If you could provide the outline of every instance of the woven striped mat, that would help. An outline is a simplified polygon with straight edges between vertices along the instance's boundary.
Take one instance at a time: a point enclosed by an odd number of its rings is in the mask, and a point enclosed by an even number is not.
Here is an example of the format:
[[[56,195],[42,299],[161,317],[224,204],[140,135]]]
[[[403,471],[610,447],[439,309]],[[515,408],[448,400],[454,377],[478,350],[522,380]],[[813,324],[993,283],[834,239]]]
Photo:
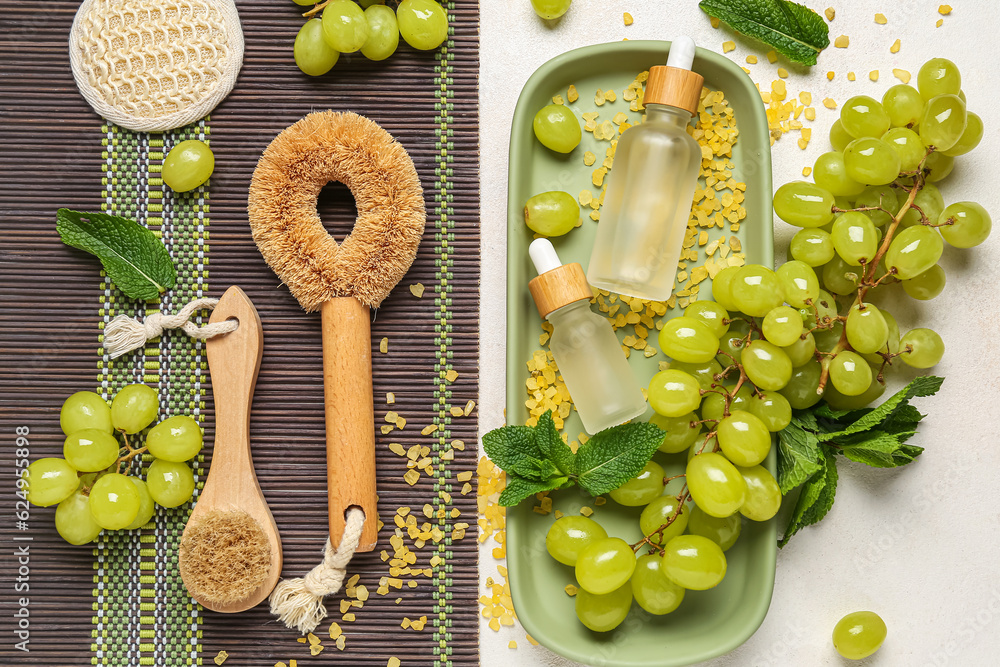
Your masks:
[[[229,654],[227,665],[323,664],[386,665],[394,655],[402,665],[478,665],[476,496],[463,473],[475,470],[479,253],[478,202],[477,3],[447,1],[453,34],[438,51],[422,53],[405,46],[382,64],[344,55],[330,74],[313,80],[298,73],[291,55],[301,9],[289,1],[237,1],[246,38],[245,65],[233,94],[207,119],[163,135],[134,133],[101,121],[77,94],[70,70],[66,40],[77,3],[55,0],[39,5],[0,1],[0,471],[0,665],[210,666],[221,650]],[[102,346],[102,328],[115,315],[175,310],[194,297],[219,296],[230,285],[240,285],[255,303],[264,325],[264,355],[253,407],[251,438],[257,473],[282,535],[285,577],[301,576],[320,562],[327,531],[325,452],[319,315],[306,315],[260,258],[246,221],[246,194],[256,159],[278,132],[312,110],[353,110],[378,122],[407,148],[422,178],[429,220],[416,263],[372,320],[380,531],[376,552],[356,555],[348,569],[371,594],[361,605],[343,592],[326,600],[331,616],[315,631],[324,648],[317,657],[262,606],[229,616],[204,610],[187,595],[177,570],[177,543],[192,505],[158,512],[142,530],[105,535],[84,548],[66,545],[54,531],[53,508],[26,507],[16,495],[16,471],[27,460],[61,455],[60,404],[69,394],[86,388],[110,397],[124,384],[142,382],[159,389],[162,418],[178,413],[196,415],[212,443],[214,411],[204,346],[174,331],[121,358],[110,361]],[[95,258],[62,245],[54,227],[58,207],[111,212],[138,220],[161,235],[178,268],[178,285],[155,304],[137,303],[125,297],[104,277]],[[158,177],[166,149],[188,137],[208,140],[217,158],[211,183],[191,193],[176,195]],[[336,238],[348,233],[357,212],[347,188],[331,183],[320,196],[319,214]],[[403,479],[408,460],[394,444],[426,447],[430,464],[414,485]],[[209,444],[193,464],[200,489],[212,460]],[[409,564],[389,541],[398,532],[417,561]],[[405,427],[382,433],[389,410],[406,419]],[[333,620],[343,629],[343,649],[328,633]]]

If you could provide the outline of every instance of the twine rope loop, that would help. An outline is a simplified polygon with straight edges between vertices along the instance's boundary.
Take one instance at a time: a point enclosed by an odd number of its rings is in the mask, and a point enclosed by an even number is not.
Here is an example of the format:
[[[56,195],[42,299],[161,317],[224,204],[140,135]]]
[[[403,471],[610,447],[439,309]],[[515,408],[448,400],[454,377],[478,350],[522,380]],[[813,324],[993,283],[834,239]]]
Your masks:
[[[110,358],[114,359],[140,347],[149,340],[159,336],[167,329],[181,329],[190,337],[203,340],[234,331],[240,326],[236,320],[228,320],[199,326],[189,320],[197,310],[212,309],[220,302],[215,298],[200,298],[190,302],[173,315],[156,312],[147,315],[142,322],[126,315],[118,315],[105,326],[104,347]]]

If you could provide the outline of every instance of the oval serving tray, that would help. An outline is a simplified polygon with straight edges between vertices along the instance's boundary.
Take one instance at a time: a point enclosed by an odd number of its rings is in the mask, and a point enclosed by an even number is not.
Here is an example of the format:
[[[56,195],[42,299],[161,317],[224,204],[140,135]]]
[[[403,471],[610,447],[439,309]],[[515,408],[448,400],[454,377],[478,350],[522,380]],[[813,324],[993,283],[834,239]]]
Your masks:
[[[590,665],[680,667],[727,653],[746,641],[761,624],[769,606],[775,576],[776,530],[773,520],[762,524],[744,521],[742,535],[727,553],[728,571],[722,584],[709,591],[689,591],[677,611],[657,618],[634,604],[628,618],[614,632],[594,633],[577,621],[573,599],[562,590],[567,584],[576,584],[573,570],[548,556],[543,540],[555,517],[534,512],[530,501],[508,510],[506,548],[512,597],[518,619],[533,638],[559,655]],[[507,377],[506,414],[509,424],[524,424],[528,416],[525,401],[526,360],[539,348],[540,320],[526,285],[535,274],[526,250],[533,237],[523,221],[522,208],[531,195],[550,190],[564,190],[575,196],[584,188],[599,190],[590,183],[593,168],[583,165],[583,151],[593,150],[601,161],[607,145],[586,132],[579,147],[566,156],[545,149],[534,137],[532,123],[535,112],[574,83],[581,97],[569,107],[577,113],[600,110],[599,122],[629,107],[620,94],[639,72],[666,61],[669,41],[626,41],[590,46],[570,51],[547,62],[530,77],[518,100],[512,124],[509,160],[507,302]],[[765,110],[755,85],[735,63],[717,54],[698,48],[693,68],[704,76],[707,88],[723,91],[733,111],[740,134],[733,150],[734,178],[747,184],[745,205],[747,216],[738,232],[748,263],[773,264],[770,146]],[[589,505],[608,534],[633,542],[642,536],[638,528],[639,508],[624,508],[610,500],[600,508],[576,488],[553,493],[555,508],[570,515]],[[579,261],[586,270],[597,225],[583,208],[583,226],[562,237],[552,239],[564,262]],[[650,359],[634,353],[629,360],[640,382],[647,383],[665,357],[660,353]],[[683,471],[683,456],[656,454],[670,475]],[[619,101],[595,107],[594,92],[614,88]],[[565,430],[573,440],[582,429],[575,412],[567,419]],[[711,238],[730,233],[727,228],[710,231]],[[775,473],[774,450],[765,464]],[[678,479],[667,488],[675,494],[681,487]],[[711,298],[704,286],[700,298]]]

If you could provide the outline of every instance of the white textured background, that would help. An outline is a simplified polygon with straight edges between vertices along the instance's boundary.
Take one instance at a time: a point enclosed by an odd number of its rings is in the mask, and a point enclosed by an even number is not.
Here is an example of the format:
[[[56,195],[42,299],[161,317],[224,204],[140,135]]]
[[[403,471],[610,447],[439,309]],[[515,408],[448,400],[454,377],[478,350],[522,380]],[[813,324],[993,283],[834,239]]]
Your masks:
[[[805,529],[779,554],[774,595],[766,621],[743,647],[708,664],[722,666],[792,665],[800,666],[849,664],[835,653],[829,638],[834,624],[844,613],[865,608],[879,612],[889,627],[884,648],[860,665],[926,667],[1000,665],[1000,505],[996,486],[1000,475],[1000,406],[1000,296],[1000,229],[982,246],[969,252],[947,248],[941,262],[950,280],[943,294],[929,303],[902,299],[891,308],[903,329],[928,325],[945,337],[947,356],[932,372],[948,378],[939,396],[919,400],[918,407],[929,415],[914,442],[927,449],[916,463],[899,470],[873,470],[858,464],[842,464],[836,505],[821,525]],[[502,425],[505,387],[505,198],[510,122],[519,92],[532,71],[551,58],[575,47],[623,39],[666,39],[688,33],[702,46],[720,52],[723,40],[735,39],[738,48],[727,55],[743,66],[749,53],[759,56],[750,76],[767,89],[781,65],[787,67],[789,96],[810,90],[817,110],[812,142],[804,152],[796,146],[797,132],[784,137],[772,148],[775,186],[796,178],[828,147],[827,131],[840,112],[825,109],[820,101],[828,96],[840,103],[859,93],[878,98],[894,83],[893,66],[915,73],[927,58],[943,55],[960,65],[969,106],[983,118],[987,135],[975,152],[962,158],[941,188],[947,203],[971,198],[985,205],[1000,227],[1000,184],[996,163],[1000,148],[1000,114],[996,40],[1000,30],[1000,4],[992,0],[950,0],[955,10],[936,28],[938,1],[915,0],[806,0],[817,12],[833,5],[837,16],[830,26],[831,45],[812,69],[766,61],[767,48],[724,28],[713,30],[694,0],[577,0],[561,21],[547,23],[535,17],[528,0],[482,0],[480,100],[483,258],[480,423],[483,432]],[[481,625],[482,665],[570,665],[543,647],[530,646],[520,626],[495,632]],[[783,259],[793,228],[775,219],[776,259]],[[481,580],[497,573],[490,542],[481,554]],[[833,48],[832,39],[844,33],[851,38],[848,49]],[[891,55],[888,48],[897,37],[903,42],[901,52]],[[888,25],[874,23],[875,12],[885,13]],[[624,10],[635,18],[633,26],[623,26]],[[873,84],[867,75],[880,69],[880,80]],[[848,82],[847,71],[856,71],[858,81]],[[518,641],[516,651],[506,648],[511,639]]]

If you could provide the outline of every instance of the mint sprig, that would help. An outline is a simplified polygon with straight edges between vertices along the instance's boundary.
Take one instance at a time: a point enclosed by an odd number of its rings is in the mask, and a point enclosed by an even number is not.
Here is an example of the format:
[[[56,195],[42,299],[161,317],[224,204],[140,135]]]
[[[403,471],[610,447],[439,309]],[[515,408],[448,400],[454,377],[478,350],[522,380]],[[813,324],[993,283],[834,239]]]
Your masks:
[[[112,282],[126,295],[133,299],[152,300],[176,284],[176,271],[167,249],[155,234],[133,220],[103,213],[86,213],[62,208],[57,211],[56,229],[65,244],[97,256]]]
[[[816,65],[818,54],[830,44],[828,24],[814,11],[803,5],[785,0],[702,0],[698,6],[709,15],[726,23],[740,33],[763,42],[792,61],[808,65]]]
[[[579,484],[588,493],[597,496],[617,488],[641,472],[663,440],[664,432],[654,425],[642,422],[619,425],[597,433],[574,453],[561,437],[549,411],[540,416],[535,427],[511,425],[492,430],[483,436],[484,449],[491,460],[507,474],[506,486],[498,501],[501,506],[512,506],[537,493]]]

